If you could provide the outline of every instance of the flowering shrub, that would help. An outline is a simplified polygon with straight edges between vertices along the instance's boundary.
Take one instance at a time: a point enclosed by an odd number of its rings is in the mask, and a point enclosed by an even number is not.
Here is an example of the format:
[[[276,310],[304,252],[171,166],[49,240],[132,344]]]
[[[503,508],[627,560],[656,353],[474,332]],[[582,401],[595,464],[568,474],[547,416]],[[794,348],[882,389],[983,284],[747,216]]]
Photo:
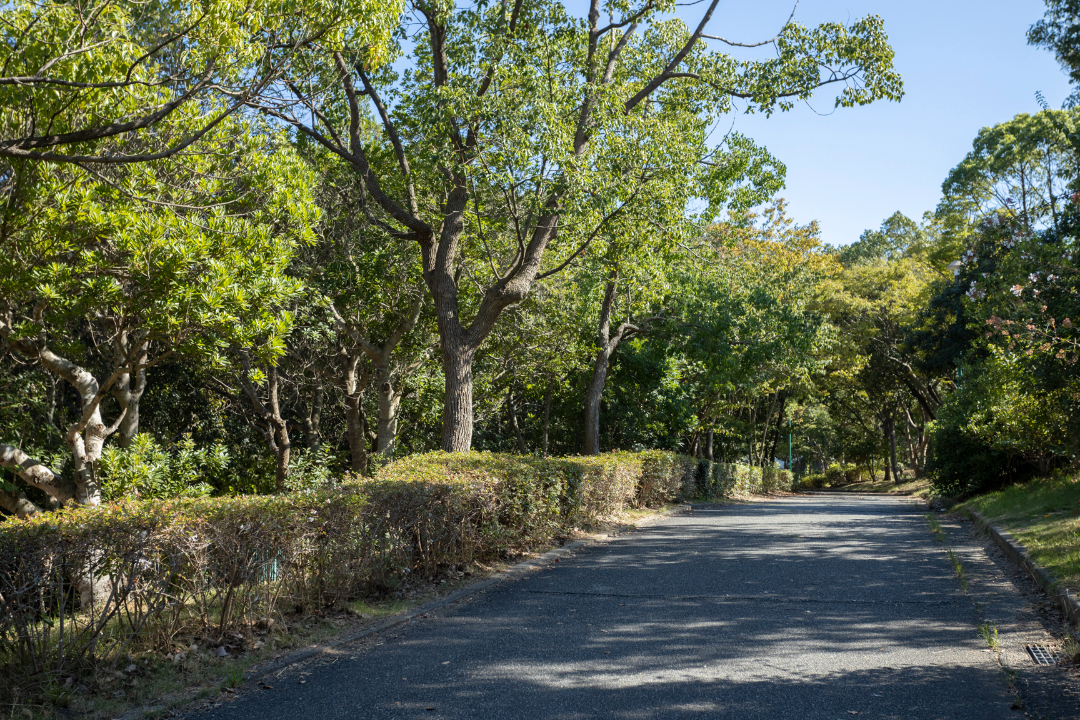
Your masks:
[[[280,618],[283,613],[321,609],[349,599],[384,594],[410,576],[432,577],[444,567],[542,546],[575,528],[593,524],[629,506],[654,505],[681,497],[691,478],[695,460],[657,451],[568,458],[538,458],[479,453],[433,453],[408,457],[381,468],[373,477],[281,495],[132,501],[44,513],[27,520],[8,519],[0,525],[0,697],[8,701],[16,691],[45,677],[69,676],[125,657],[130,650],[170,648],[177,635],[221,640],[229,633]]]

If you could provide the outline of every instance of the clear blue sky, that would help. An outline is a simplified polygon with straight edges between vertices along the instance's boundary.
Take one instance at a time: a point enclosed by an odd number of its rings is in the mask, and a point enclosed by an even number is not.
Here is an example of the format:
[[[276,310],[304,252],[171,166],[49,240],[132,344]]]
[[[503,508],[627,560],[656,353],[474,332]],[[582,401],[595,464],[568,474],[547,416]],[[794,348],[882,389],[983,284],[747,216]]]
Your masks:
[[[736,116],[734,128],[763,145],[787,165],[787,187],[783,192],[793,217],[801,223],[818,219],[824,241],[836,245],[855,241],[863,230],[876,227],[897,209],[916,220],[937,204],[944,175],[964,157],[979,129],[1008,119],[1022,112],[1038,112],[1034,92],[1040,90],[1055,109],[1070,92],[1066,77],[1048,51],[1026,45],[1026,28],[1042,17],[1046,6],[1039,0],[801,0],[795,18],[810,27],[824,21],[849,21],[872,13],[882,16],[906,90],[901,103],[879,102],[867,107],[843,109],[823,118],[802,104],[786,114]],[[709,33],[744,41],[759,41],[771,37],[789,15],[794,0],[724,0],[714,17]],[[699,5],[679,9],[689,25],[695,26],[705,8]],[[823,95],[811,105],[819,112],[830,112],[832,100]]]

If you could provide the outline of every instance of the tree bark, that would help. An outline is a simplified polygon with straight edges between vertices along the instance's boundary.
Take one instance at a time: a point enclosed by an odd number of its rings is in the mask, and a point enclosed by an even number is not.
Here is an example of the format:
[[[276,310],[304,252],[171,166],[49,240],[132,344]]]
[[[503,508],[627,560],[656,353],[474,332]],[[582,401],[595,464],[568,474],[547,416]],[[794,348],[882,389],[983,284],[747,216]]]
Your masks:
[[[473,389],[472,366],[474,351],[470,348],[444,340],[443,345],[443,366],[445,378],[445,392],[441,448],[448,452],[466,452],[470,449],[473,424],[473,406],[472,393]]]
[[[148,350],[145,343],[140,343],[137,348],[131,348],[130,334],[125,331],[118,334],[114,345],[117,365],[126,369],[119,376],[112,390],[112,394],[117,401],[124,414],[118,429],[117,440],[120,447],[128,448],[139,431],[140,413],[140,402],[147,385],[146,369]]]
[[[378,409],[376,443],[376,452],[387,457],[392,456],[396,442],[400,402],[403,395],[400,379],[403,374],[401,368],[395,368],[392,363],[393,354],[407,333],[413,329],[419,320],[423,305],[420,299],[412,303],[406,316],[398,316],[399,321],[385,343],[379,347],[365,337],[357,325],[348,323],[333,309],[335,319],[339,327],[346,332],[374,364],[374,374],[378,397]],[[409,367],[406,373],[416,366]]]
[[[362,409],[362,394],[370,379],[370,371],[361,363],[362,357],[358,354],[351,354],[345,360],[343,373],[345,397],[346,433],[350,451],[351,470],[355,473],[366,474],[368,465],[366,420]]]
[[[394,452],[398,430],[398,423],[400,404],[403,392],[400,383],[396,385],[387,368],[380,368],[377,372],[377,377],[382,376],[382,381],[378,380],[378,415],[377,438],[377,453],[390,458]]]
[[[600,453],[600,406],[611,359],[624,337],[639,329],[627,322],[620,325],[614,334],[610,333],[611,317],[617,286],[618,271],[613,271],[606,287],[599,320],[599,327],[596,339],[598,349],[589,383],[586,390],[585,405],[585,422],[584,455],[596,455]]]
[[[23,519],[30,517],[42,511],[38,506],[27,498],[20,488],[14,487],[7,490],[0,490],[0,508]]]
[[[245,354],[241,354],[241,360],[244,371],[241,376],[241,383],[265,426],[263,430],[275,459],[275,486],[278,493],[284,491],[290,463],[291,447],[287,421],[282,415],[279,399],[279,381],[277,368],[271,364],[266,369],[268,400],[265,404],[261,399],[258,392],[250,380],[250,362]]]
[[[64,497],[53,495],[58,501],[72,500],[79,504],[96,505],[101,503],[101,491],[96,474],[96,463],[100,458],[105,440],[116,431],[126,416],[128,408],[123,408],[117,421],[111,426],[106,426],[102,418],[101,403],[105,395],[128,368],[124,366],[115,369],[103,385],[86,369],[56,354],[52,350],[29,341],[14,341],[11,345],[21,353],[38,360],[45,368],[62,378],[74,387],[80,396],[81,416],[67,428],[65,439],[72,456],[73,464],[74,496]],[[39,487],[52,495],[48,485]]]
[[[314,392],[314,396],[303,419],[305,443],[310,451],[318,451],[321,445],[320,427],[322,410],[324,405],[325,391],[321,384],[317,384]]]
[[[704,457],[711,461],[714,459],[714,430],[710,428],[706,433],[705,440]]]
[[[61,502],[66,502],[73,499],[77,493],[77,489],[73,483],[64,479],[57,475],[48,467],[28,455],[20,449],[10,445],[0,444],[0,467],[5,467],[12,471],[29,485],[45,492]]]

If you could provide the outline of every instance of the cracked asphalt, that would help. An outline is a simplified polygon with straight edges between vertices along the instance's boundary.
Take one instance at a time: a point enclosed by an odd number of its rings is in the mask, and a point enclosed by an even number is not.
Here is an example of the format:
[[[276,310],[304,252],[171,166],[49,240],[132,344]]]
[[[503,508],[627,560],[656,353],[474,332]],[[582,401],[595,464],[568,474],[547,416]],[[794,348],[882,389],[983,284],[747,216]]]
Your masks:
[[[287,670],[266,690],[255,689],[188,717],[241,719],[352,718],[545,718],[567,720],[594,718],[751,718],[756,719],[867,718],[982,720],[1017,717],[1002,669],[977,632],[980,619],[972,602],[963,592],[943,547],[936,542],[921,511],[909,502],[892,497],[820,494],[732,505],[702,507],[578,551],[556,563],[443,608],[336,654],[336,659]]]

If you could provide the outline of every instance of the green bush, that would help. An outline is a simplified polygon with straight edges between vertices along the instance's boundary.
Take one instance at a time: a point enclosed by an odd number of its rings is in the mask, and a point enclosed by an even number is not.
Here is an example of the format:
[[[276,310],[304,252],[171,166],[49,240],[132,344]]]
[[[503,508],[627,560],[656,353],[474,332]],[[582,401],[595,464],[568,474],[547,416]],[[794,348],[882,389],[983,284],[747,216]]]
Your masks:
[[[229,457],[227,449],[219,445],[197,450],[191,436],[185,436],[171,452],[161,447],[152,435],[141,433],[133,437],[129,447],[108,446],[103,451],[99,467],[101,472],[103,496],[107,501],[127,497],[140,497],[144,499],[164,499],[208,496],[214,489],[201,479],[208,474],[220,473],[228,465]]]
[[[718,498],[730,496],[791,490],[794,484],[793,475],[788,471],[773,467],[758,467],[732,463],[720,463],[702,459],[698,461],[694,474],[694,488],[698,497],[707,498]]]

